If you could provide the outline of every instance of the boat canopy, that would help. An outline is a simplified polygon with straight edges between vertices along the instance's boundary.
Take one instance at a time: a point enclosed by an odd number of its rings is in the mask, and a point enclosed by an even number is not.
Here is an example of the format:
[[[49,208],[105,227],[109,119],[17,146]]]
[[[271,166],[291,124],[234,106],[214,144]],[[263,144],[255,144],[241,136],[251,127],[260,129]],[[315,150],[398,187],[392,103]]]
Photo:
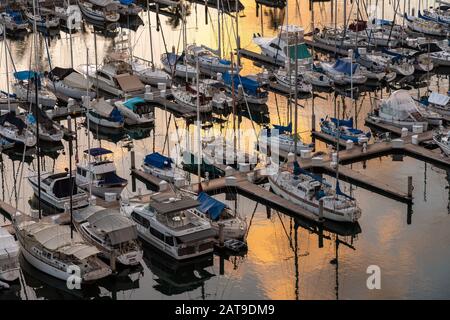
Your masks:
[[[78,189],[76,184],[76,180],[74,176],[69,178],[69,176],[62,179],[59,179],[55,181],[53,186],[53,190],[52,190],[55,196],[59,198],[65,198],[70,196],[72,189],[72,195],[76,195],[78,193]]]
[[[290,122],[287,126],[277,125],[273,125],[274,129],[279,131],[279,134],[288,133],[292,133],[292,122]]]
[[[34,79],[37,78],[39,79],[41,75],[39,74],[41,73],[36,73],[35,71],[31,71],[27,70],[25,71],[19,71],[14,73],[14,76],[16,79],[21,81]]]
[[[239,74],[233,74],[233,79],[231,73],[227,72],[223,74],[223,79],[226,85],[230,87],[231,87],[234,82],[235,89],[237,89],[239,85],[242,85],[243,89],[244,89],[245,93],[252,95],[257,95],[258,94],[258,90],[260,87],[259,82],[248,77],[237,75]]]
[[[71,236],[71,230],[69,226],[65,225],[60,225],[52,223],[37,222],[31,221],[27,221],[19,225],[19,229],[24,231],[31,236],[46,249],[50,251],[55,251],[78,258],[79,260],[83,260],[91,256],[99,253],[99,250],[94,246],[86,245],[78,233],[73,233],[73,239]]]
[[[125,243],[137,239],[138,235],[136,225],[130,220],[126,217],[120,214],[119,210],[112,208],[106,209],[101,209],[90,214],[86,219],[90,225],[96,232],[106,236],[109,240],[112,245],[116,245],[121,243]]]
[[[291,59],[295,59],[297,57],[298,61],[299,60],[307,59],[312,57],[306,45],[307,44],[301,43],[296,46],[294,45],[288,47],[289,56]],[[296,52],[297,50],[297,54]]]
[[[1,116],[0,117],[0,125],[4,125],[6,123],[13,125],[19,129],[19,131],[22,131],[26,126],[25,122],[21,119],[17,117],[14,111],[11,111]]]
[[[171,168],[171,165],[174,161],[170,158],[160,154],[156,152],[145,156],[144,162],[145,164],[156,167],[162,169],[166,169]]]
[[[143,99],[139,97],[135,97],[130,99],[129,99],[124,102],[123,105],[129,109],[135,112],[141,104],[146,104],[146,101]]]
[[[330,118],[331,122],[332,122],[337,126],[345,126],[351,128],[353,128],[353,117],[349,118],[351,119],[346,120],[334,118]]]
[[[106,184],[110,185],[117,184],[123,184],[127,182],[127,180],[119,176],[114,172],[106,172],[102,174],[101,175],[101,184]]]
[[[21,12],[19,11],[13,10],[7,7],[6,12],[13,20],[16,24],[22,24],[26,23],[22,16]]]
[[[108,154],[112,154],[113,152],[107,149],[98,147],[100,148],[92,148],[84,151],[84,153],[88,154],[95,157]]]
[[[123,5],[130,5],[134,3],[134,0],[120,0],[120,3]]]
[[[382,102],[383,111],[386,113],[390,113],[394,118],[402,120],[408,119],[411,113],[417,112],[417,107],[415,102],[409,93],[405,90],[398,90],[393,92],[389,98]]]
[[[436,92],[432,92],[428,98],[428,101],[429,103],[441,106],[446,106],[448,105],[450,101],[450,97],[447,95],[440,94]]]
[[[65,68],[55,67],[50,71],[49,76],[52,80],[55,76],[56,77],[61,80],[63,79],[75,71],[73,68]]]
[[[334,65],[333,67],[335,70],[348,75],[354,74],[356,70],[358,65],[355,63],[351,63],[342,59],[338,59]]]
[[[218,219],[223,211],[226,207],[227,206],[223,203],[211,197],[207,194],[205,192],[201,192],[196,199],[200,202],[200,206],[198,208],[202,213],[207,214],[210,216],[212,220],[218,220]]]

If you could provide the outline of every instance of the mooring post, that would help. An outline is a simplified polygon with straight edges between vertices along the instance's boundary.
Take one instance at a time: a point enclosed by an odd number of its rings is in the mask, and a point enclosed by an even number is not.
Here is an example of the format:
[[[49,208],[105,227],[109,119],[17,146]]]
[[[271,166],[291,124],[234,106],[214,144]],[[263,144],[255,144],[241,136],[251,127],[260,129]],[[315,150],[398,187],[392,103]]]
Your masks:
[[[271,208],[268,206],[266,206],[266,209],[267,219],[270,219],[271,217]]]
[[[315,132],[315,128],[316,118],[315,114],[313,112],[311,119],[312,123],[311,121],[311,128],[312,132]]]
[[[321,200],[323,199],[319,200],[319,222],[322,223],[323,223],[324,220],[323,215],[323,211],[324,209],[323,204],[323,200]]]
[[[224,245],[224,224],[223,222],[219,222],[218,224],[219,228],[219,247],[221,247],[221,249]]]
[[[111,253],[110,262],[110,267],[113,273],[117,272],[116,271],[116,258],[114,252]]]
[[[135,153],[134,149],[131,149],[131,170],[134,170],[136,168],[135,165]]]
[[[413,187],[412,180],[412,176],[408,176],[408,196],[411,200],[412,199]]]
[[[319,225],[318,230],[318,246],[319,248],[323,248],[323,226],[321,225]]]

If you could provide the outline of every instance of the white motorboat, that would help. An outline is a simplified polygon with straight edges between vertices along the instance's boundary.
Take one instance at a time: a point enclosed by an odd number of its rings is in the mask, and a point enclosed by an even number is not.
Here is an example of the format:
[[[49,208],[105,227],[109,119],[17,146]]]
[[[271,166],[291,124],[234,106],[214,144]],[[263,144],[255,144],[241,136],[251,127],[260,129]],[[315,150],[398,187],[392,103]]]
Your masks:
[[[194,209],[194,213],[200,217],[209,220],[212,228],[216,233],[216,237],[219,237],[219,229],[220,224],[223,224],[223,232],[224,240],[235,239],[242,239],[245,237],[247,230],[247,223],[245,219],[241,218],[239,214],[230,208],[225,204],[215,199],[204,192],[201,192],[197,197],[197,201],[199,201],[200,205]]]
[[[319,214],[319,201],[323,201],[323,218],[340,222],[348,222],[355,223],[361,216],[361,210],[358,206],[355,199],[342,193],[337,186],[335,191],[331,187],[323,178],[311,174],[301,169],[295,161],[293,172],[286,170],[277,171],[268,177],[271,188],[275,193],[297,205],[309,211],[318,216]]]
[[[427,108],[440,114],[444,116],[450,116],[450,96],[437,93],[438,92],[432,92],[428,98],[427,101]]]
[[[91,89],[87,93],[87,88],[92,88],[92,82],[87,80],[85,77],[71,68],[63,68],[55,67],[47,76],[47,88],[53,91],[58,94],[74,99],[81,100],[83,96],[89,95],[90,99],[94,99],[96,95]]]
[[[187,63],[195,66],[198,58],[200,71],[210,75],[217,73],[231,72],[232,68],[234,73],[238,73],[243,68],[235,63],[232,67],[231,61],[223,59],[215,55],[209,50],[202,46],[196,45],[195,43],[187,46],[186,49],[186,59]]]
[[[145,156],[142,166],[143,171],[150,174],[155,176],[163,180],[173,183],[178,179],[180,180],[184,178],[183,175],[183,171],[178,170],[178,168],[174,165],[174,161],[170,158],[155,152]]]
[[[120,19],[120,15],[117,11],[118,9],[117,3],[113,0],[77,0],[78,6],[79,4],[80,9],[85,16],[93,20],[103,22],[116,22]]]
[[[38,85],[38,102],[42,107],[47,108],[52,108],[56,105],[57,99],[55,95],[47,89],[42,87],[41,78],[42,78],[40,74],[36,76],[36,72],[32,71],[21,71],[13,73],[16,80],[18,81],[12,84],[12,90],[19,100],[26,101],[32,104],[36,104],[36,90],[35,86]]]
[[[177,87],[173,86],[171,92],[175,100],[179,104],[192,108],[193,110],[197,110],[197,91],[191,88],[190,84],[186,84],[186,86],[179,86]],[[212,112],[212,107],[211,98],[206,96],[200,92],[199,94],[200,100],[199,112],[203,113]]]
[[[60,211],[64,211],[70,209],[70,195],[72,189],[72,206],[73,210],[77,210],[85,208],[89,205],[88,198],[88,194],[77,186],[75,176],[73,176],[71,180],[69,173],[65,172],[59,173],[41,174],[40,181],[41,192],[40,193],[42,201]],[[39,194],[38,186],[39,177],[35,175],[28,177],[28,179],[33,189],[34,193],[38,198]]]
[[[404,16],[407,27],[413,31],[421,33],[432,36],[437,36],[444,37],[447,35],[448,29],[444,26],[442,24],[431,21],[424,20],[417,17],[409,16],[405,13]]]
[[[119,97],[123,97],[126,94],[139,94],[144,93],[145,87],[137,75],[133,74],[132,66],[124,60],[123,56],[118,53],[114,52],[109,54],[104,60],[103,64],[97,67],[94,65],[83,65],[79,66],[79,70],[82,74],[86,75],[93,84],[95,86],[102,90]]]
[[[136,224],[132,221],[120,213],[119,209],[115,208],[106,208],[95,206],[91,206],[83,210],[79,211],[73,214],[73,219],[74,225],[78,233],[82,236],[85,241],[94,246],[100,251],[99,255],[109,260],[115,259],[123,265],[128,266],[138,265],[143,258],[143,252],[137,241],[138,236]]]
[[[162,70],[155,67],[148,67],[144,64],[140,63],[138,59],[134,59],[131,64],[133,72],[136,74],[143,83],[151,85],[156,86],[162,83],[166,84],[166,87],[170,87],[172,80],[171,76]]]
[[[145,241],[173,258],[177,260],[184,260],[208,254],[212,254],[213,250],[215,232],[211,227],[210,222],[194,213],[193,209],[199,205],[198,201],[191,198],[181,198],[166,192],[152,195],[150,202],[146,204],[122,203],[121,208],[122,213],[131,219],[137,224],[138,234]]]
[[[95,99],[91,104],[86,114],[86,118],[93,123],[100,126],[110,128],[118,129],[123,128],[125,121],[124,117],[122,113],[117,106],[113,105],[110,100],[104,100],[103,98],[97,101]]]
[[[270,38],[263,37],[256,33],[253,38],[253,42],[260,47],[263,54],[272,58],[276,61],[285,65],[288,62],[293,60],[297,57],[299,65],[310,65],[312,62],[312,57],[304,42],[304,29],[298,26],[292,25],[283,25],[278,28],[278,36]]]
[[[161,57],[161,62],[163,65],[165,71],[173,77],[187,78],[190,79],[195,78],[197,74],[196,68],[185,63],[184,60],[184,56],[180,56],[173,53],[164,53]]]
[[[322,73],[313,70],[309,70],[305,68],[300,70],[302,76],[305,82],[317,87],[331,87],[333,84],[333,82],[329,77]]]
[[[19,258],[20,250],[19,246],[12,235],[4,228],[0,225],[0,280],[10,282],[17,280],[19,278],[20,274]]]
[[[105,194],[115,194],[118,198],[129,182],[116,174],[116,168],[114,163],[110,157],[112,151],[102,148],[92,148],[84,151],[85,155],[89,158],[84,162],[77,165],[76,180],[76,184],[81,188],[85,190],[90,190],[93,194],[102,198],[105,198]],[[89,157],[93,157],[93,161],[90,161]]]
[[[58,279],[67,281],[76,271],[80,278],[81,284],[95,281],[109,276],[112,272],[110,268],[97,257],[99,251],[96,247],[89,245],[82,239],[78,233],[74,232],[71,238],[71,227],[67,225],[61,225],[27,220],[15,225],[15,231],[24,257],[32,266],[41,271]]]
[[[32,147],[35,146],[37,139],[33,132],[28,128],[23,120],[17,117],[14,111],[12,111],[0,116],[0,136],[1,136],[8,141],[20,146]]]
[[[155,120],[154,115],[154,106],[149,105],[145,100],[139,97],[135,97],[127,100],[120,100],[115,102],[114,104],[124,117],[125,124],[130,125],[149,125],[153,124]]]
[[[441,130],[437,130],[433,135],[433,140],[441,149],[447,156],[450,156],[450,131],[447,131],[446,133]]]

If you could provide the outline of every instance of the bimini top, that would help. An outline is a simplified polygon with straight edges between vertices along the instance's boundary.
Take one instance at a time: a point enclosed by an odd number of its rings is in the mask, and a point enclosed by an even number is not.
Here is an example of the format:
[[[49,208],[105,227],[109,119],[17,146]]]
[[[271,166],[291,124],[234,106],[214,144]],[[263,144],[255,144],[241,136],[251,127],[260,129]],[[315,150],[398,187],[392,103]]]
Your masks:
[[[14,77],[18,80],[25,81],[23,80],[28,80],[36,78],[40,78],[40,73],[37,73],[33,71],[25,70],[27,71],[19,71],[14,73]]]
[[[171,168],[171,165],[174,161],[170,158],[160,154],[156,152],[145,156],[144,162],[145,164],[156,167],[162,169],[166,169]]]
[[[338,59],[333,67],[335,70],[346,74],[349,75],[354,74],[356,70],[358,65],[355,63],[351,63],[342,59]]]
[[[201,192],[197,198],[197,200],[200,202],[200,206],[198,208],[202,213],[207,214],[212,218],[210,219],[216,220],[218,219],[223,211],[227,206],[223,203],[211,197],[207,194],[205,192]]]
[[[238,89],[238,85],[242,85],[243,88],[246,93],[253,95],[257,95],[257,91],[260,87],[259,82],[248,77],[237,75],[239,74],[233,74],[232,78],[231,73],[227,72],[223,74],[223,79],[226,85],[230,87],[232,86],[233,82],[234,82],[235,89]]]
[[[88,154],[95,157],[108,154],[112,154],[113,152],[107,149],[98,147],[100,148],[92,148],[84,151],[84,153]]]
[[[135,1],[133,0],[120,0],[120,3],[123,5],[130,5]]]

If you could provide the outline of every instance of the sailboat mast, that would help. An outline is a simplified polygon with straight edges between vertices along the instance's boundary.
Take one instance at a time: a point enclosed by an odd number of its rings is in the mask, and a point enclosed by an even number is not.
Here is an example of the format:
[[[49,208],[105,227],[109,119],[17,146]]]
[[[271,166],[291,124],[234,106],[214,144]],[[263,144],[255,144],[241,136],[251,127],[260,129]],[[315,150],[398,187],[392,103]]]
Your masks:
[[[196,65],[196,70],[197,100],[197,128],[198,150],[198,154],[197,158],[198,164],[198,175],[199,191],[201,188],[201,164],[203,160],[202,158],[201,151],[201,134],[200,125],[201,127],[200,118],[200,98],[199,77],[199,58],[197,54]]]
[[[71,67],[73,70],[73,50],[72,33],[72,25],[70,28],[67,24],[68,24],[66,21],[67,28],[68,26],[69,32],[69,37],[70,49]],[[67,1],[68,5],[67,10],[69,10],[70,4],[70,0]],[[64,3],[63,6],[64,8]]]
[[[221,31],[220,14],[220,0],[217,0],[217,9],[218,27],[218,55],[220,59],[222,56],[222,49],[221,44],[222,46],[221,39]]]
[[[150,44],[151,62],[152,69],[154,72],[154,62],[153,49],[153,45],[152,38],[150,13],[149,4],[149,0],[147,0],[147,8],[148,26],[149,36]]]
[[[41,182],[40,178],[41,174],[40,169],[40,149],[39,126],[39,112],[40,114],[39,105],[39,99],[38,86],[39,82],[38,65],[39,67],[38,60],[38,37],[36,21],[37,17],[36,6],[35,0],[33,0],[33,13],[34,17],[33,21],[34,43],[35,51],[34,49],[35,57],[35,72],[34,76],[35,88],[35,97],[36,119],[36,146],[37,160],[38,182],[38,207],[39,219],[41,219]]]
[[[8,55],[7,43],[6,32],[6,25],[4,22],[4,35],[3,40],[4,38],[5,59],[6,76],[7,84],[7,98],[8,110],[10,113],[11,109],[10,95],[9,76]]]
[[[297,134],[298,130],[297,126],[298,110],[298,103],[297,99],[298,95],[298,53],[297,49],[298,43],[298,33],[299,32],[295,31],[295,72],[294,70],[295,77],[294,79],[295,83],[295,87],[294,98],[295,102],[294,119],[294,158],[296,162],[297,160],[297,149],[298,139]],[[289,56],[289,64],[290,62],[290,54]]]
[[[235,94],[234,75],[234,63],[233,54],[231,51],[231,67],[230,72],[231,70],[232,88],[232,97],[233,117],[233,148],[234,153],[233,158],[236,157],[237,153],[236,148],[237,150],[236,131],[236,109]]]
[[[90,132],[90,121],[88,117],[86,116],[87,122],[87,128],[88,134],[87,132],[88,148],[88,152],[89,174],[89,202],[90,202],[92,195],[92,188],[91,167],[91,158],[90,151],[91,147]],[[86,92],[85,105],[86,111],[85,109],[86,115],[87,115],[88,115],[90,107],[89,85],[89,69],[87,66],[86,71],[87,69],[87,73]],[[86,65],[88,66],[89,64],[89,49],[87,46],[86,51]]]

